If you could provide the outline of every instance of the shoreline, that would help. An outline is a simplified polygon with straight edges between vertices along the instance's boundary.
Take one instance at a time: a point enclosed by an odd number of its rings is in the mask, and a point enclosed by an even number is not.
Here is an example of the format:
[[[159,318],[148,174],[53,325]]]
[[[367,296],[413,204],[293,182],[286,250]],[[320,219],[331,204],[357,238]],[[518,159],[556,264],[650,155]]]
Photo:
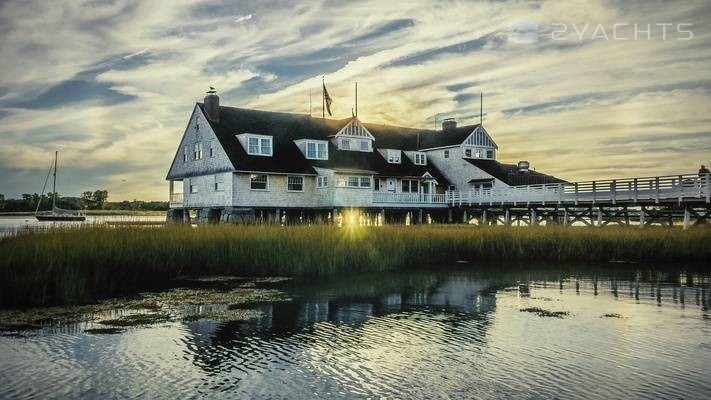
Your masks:
[[[479,268],[488,263],[573,263],[649,263],[704,264],[711,260],[711,229],[628,228],[608,227],[598,228],[527,227],[523,228],[437,225],[417,226],[350,227],[318,226],[236,226],[212,225],[195,227],[174,225],[152,228],[137,226],[94,226],[59,228],[29,233],[0,240],[0,308],[44,305],[88,303],[103,297],[123,296],[158,287],[179,276],[227,275],[256,277],[265,276],[314,277],[356,272],[404,271],[426,265],[450,265],[466,261],[465,267]]]

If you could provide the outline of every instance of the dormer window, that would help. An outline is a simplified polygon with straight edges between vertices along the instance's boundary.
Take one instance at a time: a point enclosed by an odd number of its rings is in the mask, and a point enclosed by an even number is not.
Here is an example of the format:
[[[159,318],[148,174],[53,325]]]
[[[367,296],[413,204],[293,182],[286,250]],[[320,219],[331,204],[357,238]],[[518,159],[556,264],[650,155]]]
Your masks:
[[[203,150],[202,143],[200,142],[198,142],[194,144],[194,153],[193,151],[194,160],[199,160],[203,158]]]
[[[421,152],[417,152],[415,153],[414,154],[414,163],[417,165],[426,165],[426,154]]]
[[[324,160],[328,160],[328,149],[327,142],[309,141],[306,144],[306,159]]]
[[[472,149],[468,148],[464,150],[465,157],[470,158],[472,157]]]
[[[341,139],[341,144],[340,148],[344,150],[350,150],[350,139],[346,139],[345,138]]]
[[[387,150],[387,161],[390,163],[396,164],[400,164],[401,162],[401,151],[399,150],[389,150],[391,149]]]
[[[368,140],[360,140],[360,150],[365,152],[369,151],[370,148],[369,147],[370,141]]]
[[[272,156],[273,154],[272,137],[264,136],[251,135],[247,137],[247,152],[249,155],[268,156]]]

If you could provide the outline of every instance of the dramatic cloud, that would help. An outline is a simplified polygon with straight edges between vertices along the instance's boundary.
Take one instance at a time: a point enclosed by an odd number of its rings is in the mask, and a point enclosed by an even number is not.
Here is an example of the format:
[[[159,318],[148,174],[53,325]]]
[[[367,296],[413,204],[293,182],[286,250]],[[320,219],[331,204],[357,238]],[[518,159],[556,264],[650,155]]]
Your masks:
[[[320,115],[320,83],[325,74],[336,117],[350,116],[353,103],[353,82],[359,82],[359,116],[365,121],[431,128],[444,117],[457,117],[461,125],[479,120],[479,93],[484,92],[485,124],[499,144],[501,161],[530,160],[535,168],[570,180],[693,172],[700,162],[711,163],[711,32],[710,28],[711,6],[707,1],[589,1],[393,2],[316,2],[184,0],[167,2],[121,1],[46,2],[29,0],[0,3],[0,193],[10,196],[39,191],[54,149],[60,149],[62,193],[72,195],[88,189],[107,188],[113,199],[165,199],[167,188],[164,177],[195,101],[200,101],[208,85],[218,87],[224,104],[303,113],[309,112],[309,92],[313,93],[314,114]],[[523,20],[538,23],[539,39],[530,44],[508,41],[509,27]]]

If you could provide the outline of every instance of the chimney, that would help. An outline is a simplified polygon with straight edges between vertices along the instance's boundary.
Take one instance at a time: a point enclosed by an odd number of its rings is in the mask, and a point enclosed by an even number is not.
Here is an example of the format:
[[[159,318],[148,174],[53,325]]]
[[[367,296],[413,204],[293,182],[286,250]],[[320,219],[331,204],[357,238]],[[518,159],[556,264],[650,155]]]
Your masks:
[[[216,90],[212,87],[210,87],[210,90],[206,92],[207,94],[204,99],[204,108],[206,113],[209,120],[213,122],[219,122],[219,97],[216,93]]]
[[[453,118],[447,118],[443,120],[442,125],[442,130],[445,131],[456,128],[457,127],[457,123],[455,119]]]
[[[530,163],[527,161],[519,161],[517,165],[518,171],[520,173],[528,173],[529,171]]]

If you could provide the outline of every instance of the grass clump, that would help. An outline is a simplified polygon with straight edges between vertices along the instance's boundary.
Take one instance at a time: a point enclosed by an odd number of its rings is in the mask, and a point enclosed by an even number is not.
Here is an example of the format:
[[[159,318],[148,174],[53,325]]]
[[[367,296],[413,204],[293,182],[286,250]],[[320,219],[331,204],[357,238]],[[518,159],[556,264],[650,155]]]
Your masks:
[[[646,261],[711,261],[711,230],[701,229],[684,231],[666,228],[594,228],[530,227],[524,228],[429,225],[337,228],[333,226],[244,226],[212,225],[193,228],[187,226],[141,227],[108,227],[96,226],[56,229],[0,239],[0,308],[61,304],[83,304],[102,298],[130,295],[141,291],[165,288],[173,278],[188,276],[228,276],[243,277],[278,276],[320,276],[347,273],[389,271],[431,264],[453,264],[458,260],[548,262],[606,262],[610,260]]]
[[[144,325],[148,325],[166,322],[170,322],[171,318],[169,314],[159,313],[147,313],[145,314],[134,314],[126,315],[116,319],[105,320],[97,322],[100,324],[119,327],[127,327]]]
[[[569,315],[569,312],[563,311],[553,311],[547,310],[537,307],[530,307],[526,308],[520,309],[521,312],[526,312],[533,313],[541,317],[549,317],[562,318]]]

